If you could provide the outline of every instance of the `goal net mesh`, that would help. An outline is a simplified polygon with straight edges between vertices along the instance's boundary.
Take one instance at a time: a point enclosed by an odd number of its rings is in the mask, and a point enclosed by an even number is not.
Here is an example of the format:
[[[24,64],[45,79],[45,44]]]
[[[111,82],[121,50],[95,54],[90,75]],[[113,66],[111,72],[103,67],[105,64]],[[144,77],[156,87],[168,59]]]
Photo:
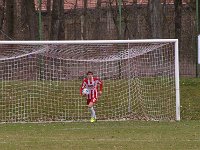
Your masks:
[[[63,43],[53,44],[36,44],[0,44],[0,122],[39,122],[62,121],[81,121],[88,120],[90,117],[86,102],[86,98],[81,96],[79,89],[87,71],[92,71],[96,77],[99,77],[103,82],[103,94],[98,100],[95,106],[96,113],[99,120],[124,120],[128,119],[141,120],[176,120],[176,102],[175,79],[175,46],[174,42],[162,43],[112,43],[96,44],[92,43],[80,44]]]

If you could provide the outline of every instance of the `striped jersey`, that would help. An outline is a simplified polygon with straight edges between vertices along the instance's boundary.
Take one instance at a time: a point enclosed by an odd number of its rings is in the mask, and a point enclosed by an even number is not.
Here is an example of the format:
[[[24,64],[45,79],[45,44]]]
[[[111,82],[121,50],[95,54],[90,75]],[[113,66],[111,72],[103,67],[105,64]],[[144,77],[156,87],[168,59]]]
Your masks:
[[[93,98],[97,99],[98,97],[98,92],[99,90],[102,91],[103,85],[102,81],[98,78],[93,77],[92,80],[90,80],[87,78],[84,79],[82,83],[82,85],[80,89],[80,93],[82,94],[82,90],[85,88],[87,88],[89,90],[89,94],[87,95],[87,99],[95,99]]]

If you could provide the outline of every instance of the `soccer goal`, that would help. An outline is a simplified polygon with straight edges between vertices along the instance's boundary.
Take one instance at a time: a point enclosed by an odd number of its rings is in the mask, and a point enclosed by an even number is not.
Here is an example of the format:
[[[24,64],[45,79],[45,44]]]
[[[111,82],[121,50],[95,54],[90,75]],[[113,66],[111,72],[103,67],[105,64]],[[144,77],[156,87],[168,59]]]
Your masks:
[[[178,47],[178,40],[173,39],[155,40],[118,40],[96,41],[0,41],[0,108],[0,122],[49,122],[72,121],[84,121],[89,119],[90,115],[88,111],[85,97],[80,96],[79,90],[83,79],[87,71],[91,71],[103,81],[103,93],[96,104],[95,108],[98,120],[180,120],[179,74]]]

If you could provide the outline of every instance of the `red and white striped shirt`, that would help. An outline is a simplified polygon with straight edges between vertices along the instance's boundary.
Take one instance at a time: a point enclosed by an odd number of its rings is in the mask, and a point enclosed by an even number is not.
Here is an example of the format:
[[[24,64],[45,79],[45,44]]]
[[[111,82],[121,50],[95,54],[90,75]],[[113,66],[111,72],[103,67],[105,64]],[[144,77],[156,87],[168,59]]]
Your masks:
[[[82,83],[82,85],[80,89],[80,93],[82,94],[82,90],[85,88],[87,88],[89,90],[89,94],[87,95],[87,99],[95,99],[93,98],[97,99],[98,97],[98,90],[103,91],[102,90],[103,86],[103,85],[102,81],[100,79],[93,77],[92,80],[90,80],[87,78],[84,79]],[[98,88],[98,84],[99,85],[99,89]]]

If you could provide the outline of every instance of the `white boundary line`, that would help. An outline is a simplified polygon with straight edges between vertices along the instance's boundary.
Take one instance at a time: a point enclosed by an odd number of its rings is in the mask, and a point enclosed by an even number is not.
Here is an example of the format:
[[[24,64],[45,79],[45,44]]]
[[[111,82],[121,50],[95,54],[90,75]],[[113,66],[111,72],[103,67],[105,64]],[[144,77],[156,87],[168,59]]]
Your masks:
[[[38,143],[51,142],[78,142],[82,141],[80,142],[87,141],[97,141],[99,142],[104,141],[109,142],[107,141],[112,142],[112,141],[114,142],[118,141],[119,142],[158,142],[162,140],[162,142],[176,141],[189,142],[195,141],[198,142],[200,141],[200,139],[188,139],[179,140],[181,139],[176,140],[172,139],[174,138],[166,140],[158,139],[151,139],[147,140],[137,139],[129,139],[131,138],[124,139],[108,138],[102,138],[86,139],[67,139],[63,140],[59,139],[58,140],[49,138],[45,138],[48,140],[43,140],[37,141]],[[30,141],[28,140],[24,141],[20,140],[22,141],[17,141],[17,143],[29,143],[36,142],[31,140]],[[0,144],[8,144],[13,143],[13,141],[0,141]]]

